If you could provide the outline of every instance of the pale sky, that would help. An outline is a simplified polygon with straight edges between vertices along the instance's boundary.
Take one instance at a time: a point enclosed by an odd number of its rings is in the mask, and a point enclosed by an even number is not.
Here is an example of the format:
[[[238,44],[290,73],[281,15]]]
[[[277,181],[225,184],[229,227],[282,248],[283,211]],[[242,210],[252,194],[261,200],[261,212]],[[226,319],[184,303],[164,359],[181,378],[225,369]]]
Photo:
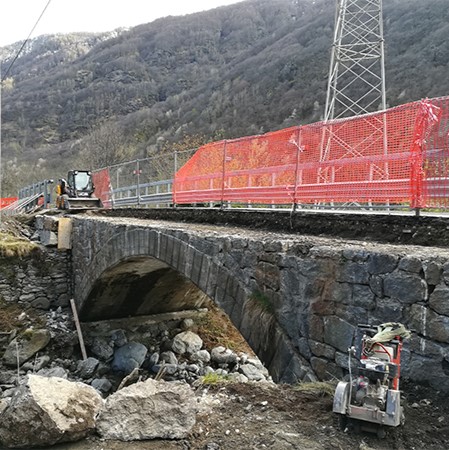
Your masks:
[[[128,27],[150,22],[157,18],[172,15],[182,15],[215,8],[215,7],[237,3],[243,0],[52,0],[31,37],[35,37],[45,34],[79,32],[97,32],[110,31],[119,27]],[[26,39],[49,0],[1,0],[0,13],[0,46],[2,46]]]

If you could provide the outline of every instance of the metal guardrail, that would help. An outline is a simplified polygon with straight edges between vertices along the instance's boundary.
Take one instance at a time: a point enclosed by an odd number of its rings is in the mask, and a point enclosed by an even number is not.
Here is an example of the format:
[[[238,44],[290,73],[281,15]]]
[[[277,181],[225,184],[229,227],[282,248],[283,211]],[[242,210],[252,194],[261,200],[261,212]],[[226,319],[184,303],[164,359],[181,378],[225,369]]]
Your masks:
[[[53,184],[53,180],[49,179],[44,180],[25,187],[19,190],[18,197],[18,201],[14,208],[9,211],[15,211],[16,213],[23,212],[27,212],[32,209],[38,206],[39,199],[43,197],[43,201],[41,205],[46,209],[52,202],[50,185]]]
[[[141,184],[137,184],[129,186],[125,186],[118,188],[112,190],[112,207],[137,206],[167,204],[172,204],[173,202],[172,190],[173,180],[170,179]]]

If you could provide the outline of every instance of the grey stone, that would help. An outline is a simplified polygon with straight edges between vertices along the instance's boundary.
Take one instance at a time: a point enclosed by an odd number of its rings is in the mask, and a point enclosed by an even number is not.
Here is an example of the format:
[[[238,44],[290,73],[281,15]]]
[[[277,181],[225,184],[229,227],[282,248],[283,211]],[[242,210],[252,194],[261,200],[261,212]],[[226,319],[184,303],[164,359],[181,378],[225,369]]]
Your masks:
[[[427,283],[417,275],[400,272],[396,272],[386,276],[384,280],[384,295],[390,297],[397,299],[406,304],[410,304],[422,301],[427,298]]]
[[[115,347],[120,347],[126,344],[127,344],[128,340],[125,331],[121,329],[111,331],[110,337]]]
[[[412,330],[421,334],[429,339],[445,343],[449,343],[449,317],[438,314],[422,305],[411,305],[410,309],[407,313],[407,319]]]
[[[170,364],[176,365],[178,364],[178,360],[174,352],[170,351],[167,351],[160,354],[160,361]]]
[[[233,372],[228,375],[230,381],[237,383],[246,383],[250,380],[242,373]]]
[[[351,303],[352,295],[352,287],[349,283],[344,283],[334,282],[329,286],[330,296],[329,294],[330,300],[338,303],[349,304]]]
[[[50,308],[50,302],[48,298],[44,297],[38,297],[31,302],[31,306],[34,308],[38,309],[47,310]]]
[[[447,262],[443,264],[443,279],[445,283],[449,285],[449,262]]]
[[[60,367],[53,367],[51,368],[44,368],[40,369],[37,373],[37,375],[48,378],[59,378],[66,379],[68,378],[68,374],[66,370],[64,368]]]
[[[114,349],[111,342],[103,337],[97,336],[93,338],[92,343],[89,348],[92,353],[100,359],[105,361],[112,357],[114,353]]]
[[[330,360],[334,359],[335,353],[336,352],[335,348],[327,344],[322,343],[311,340],[309,340],[309,344],[311,351],[315,356],[320,357],[324,357]]]
[[[43,355],[36,358],[23,364],[22,369],[25,370],[32,370],[33,372],[37,372],[48,365],[50,362],[50,356],[46,355]]]
[[[353,291],[352,302],[351,302],[354,306],[366,308],[368,310],[374,309],[375,305],[375,296],[369,286],[355,284],[353,287]]]
[[[420,274],[423,269],[422,263],[420,259],[416,258],[417,257],[406,256],[400,260],[398,267],[401,270],[413,273]]]
[[[82,379],[86,379],[90,378],[94,375],[99,363],[98,359],[92,357],[88,357],[86,360],[82,360],[78,362],[77,369],[78,374]]]
[[[159,361],[160,356],[158,352],[155,352],[150,356],[149,361],[149,366],[151,367],[158,363]]]
[[[181,329],[185,331],[186,331],[192,328],[194,325],[195,324],[193,320],[189,318],[186,318],[182,320],[181,325]]]
[[[369,311],[367,308],[353,306],[347,307],[343,305],[337,305],[335,311],[335,315],[349,323],[351,322],[355,324],[362,323],[368,323]]]
[[[445,316],[449,316],[449,287],[445,284],[436,286],[436,287],[432,293],[429,298],[429,306],[436,312]]]
[[[329,317],[324,317],[324,342],[334,347],[343,352],[347,351],[347,350],[352,344],[353,337],[355,332],[355,327],[347,322],[335,316]]]
[[[347,259],[351,261],[358,262],[362,262],[366,261],[369,257],[370,256],[368,252],[364,249],[357,249],[352,248],[348,249],[344,249],[342,252],[342,256]]]
[[[204,349],[205,350],[200,350],[191,354],[190,359],[191,361],[196,362],[200,362],[204,364],[205,364],[209,363],[211,359],[211,355],[208,351]]]
[[[214,347],[211,351],[211,360],[217,364],[233,364],[237,363],[238,356],[237,358],[237,356],[233,351],[222,346]]]
[[[190,372],[197,373],[199,372],[199,366],[195,364],[188,364],[190,365],[186,365],[186,370]]]
[[[65,293],[59,295],[54,303],[55,306],[60,306],[65,307],[69,305],[70,298],[69,294]]]
[[[200,350],[203,344],[202,339],[196,334],[190,331],[186,331],[176,335],[173,340],[172,345],[172,350],[176,353],[181,355],[185,353],[191,354],[196,352]]]
[[[14,330],[6,332],[0,332],[0,350],[4,350],[8,345],[16,336],[16,334],[17,332],[15,328]]]
[[[338,352],[336,352],[335,359],[335,361],[338,366],[343,368],[347,370],[349,369],[349,363],[348,352],[344,353]],[[358,365],[358,364],[357,360],[355,358],[351,357],[350,362],[351,360],[351,368],[353,371],[354,374],[356,369]]]
[[[270,375],[269,374],[268,371],[262,363],[258,358],[248,358],[246,362],[246,365],[252,365],[257,368],[260,372],[266,376]]]
[[[314,372],[319,380],[341,379],[343,375],[343,370],[334,363],[323,358],[313,357],[311,359],[311,365]]]
[[[101,378],[101,379],[96,378],[91,382],[91,386],[101,393],[106,394],[110,392],[112,388],[112,384],[109,380],[105,378]]]
[[[135,342],[131,342],[119,348],[114,352],[114,358],[112,364],[112,369],[115,371],[122,372],[128,374],[132,372],[135,368],[139,368],[144,361],[147,353],[147,348],[142,344]]]
[[[58,243],[58,239],[56,234],[52,231],[47,230],[43,229],[39,234],[40,242],[45,246],[49,247],[53,247],[57,245]]]
[[[44,329],[40,329],[36,330],[32,329],[28,329],[21,335],[17,337],[12,341],[9,344],[3,356],[3,363],[8,366],[16,366],[18,360],[20,365],[32,357],[41,350],[46,347],[50,340],[50,334],[48,330]]]
[[[246,376],[248,380],[255,381],[260,381],[265,379],[265,376],[254,366],[250,364],[244,364],[246,365],[242,365],[239,369],[239,372]]]
[[[370,312],[368,322],[372,323],[403,322],[403,316],[404,306],[399,300],[393,299],[387,297],[385,298],[376,298],[376,306],[374,311]]]
[[[379,276],[371,276],[370,280],[369,285],[373,293],[378,297],[383,297],[384,294],[383,289],[383,278]]]
[[[157,381],[149,378],[147,381],[134,384],[118,391],[107,398],[104,406],[97,419],[97,431],[103,439],[112,439],[124,441],[156,439],[180,439],[186,437],[195,424],[196,404],[194,393],[190,387],[184,383]]]
[[[369,274],[367,270],[366,263],[348,262],[340,267],[337,276],[337,281],[343,282],[362,284],[369,284]]]
[[[386,254],[374,253],[369,256],[368,261],[367,268],[369,273],[375,275],[389,273],[394,271],[397,266],[398,262],[398,257],[392,255]]]
[[[435,286],[439,284],[441,280],[442,274],[442,268],[440,264],[431,260],[424,265],[424,268],[425,278],[428,284],[431,285]]]

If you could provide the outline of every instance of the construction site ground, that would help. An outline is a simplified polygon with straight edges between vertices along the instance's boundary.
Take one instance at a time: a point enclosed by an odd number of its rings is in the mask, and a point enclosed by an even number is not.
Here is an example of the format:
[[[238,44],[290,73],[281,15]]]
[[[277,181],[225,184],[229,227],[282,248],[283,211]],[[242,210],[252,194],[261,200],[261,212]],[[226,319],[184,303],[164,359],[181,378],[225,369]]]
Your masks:
[[[378,449],[395,449],[438,450],[447,449],[449,444],[449,407],[445,396],[421,386],[405,386],[403,397],[405,405],[405,424],[397,428],[387,430],[387,436],[383,439],[379,439],[376,434],[362,431],[357,433],[354,429],[340,430],[335,416],[332,412],[332,396],[327,393],[318,385],[317,389],[299,390],[293,386],[255,383],[225,384],[199,387],[197,393],[201,400],[201,410],[198,414],[195,427],[187,438],[179,441],[169,441],[163,440],[126,442],[102,441],[92,437],[81,442],[54,446],[54,450],[154,450],[158,449],[177,450],[199,449],[204,450],[232,450],[269,449],[273,450],[308,449],[357,449],[361,450]]]

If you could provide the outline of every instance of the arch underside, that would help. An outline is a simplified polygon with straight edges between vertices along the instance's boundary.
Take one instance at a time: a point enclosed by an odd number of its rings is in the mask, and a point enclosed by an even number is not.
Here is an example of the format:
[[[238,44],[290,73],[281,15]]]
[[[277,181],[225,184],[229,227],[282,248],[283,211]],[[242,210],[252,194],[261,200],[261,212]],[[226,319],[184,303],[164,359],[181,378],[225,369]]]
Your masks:
[[[105,320],[140,315],[150,315],[184,310],[201,308],[205,301],[206,297],[191,281],[165,263],[153,257],[131,257],[105,270],[95,282],[80,312],[80,316],[83,321]]]

